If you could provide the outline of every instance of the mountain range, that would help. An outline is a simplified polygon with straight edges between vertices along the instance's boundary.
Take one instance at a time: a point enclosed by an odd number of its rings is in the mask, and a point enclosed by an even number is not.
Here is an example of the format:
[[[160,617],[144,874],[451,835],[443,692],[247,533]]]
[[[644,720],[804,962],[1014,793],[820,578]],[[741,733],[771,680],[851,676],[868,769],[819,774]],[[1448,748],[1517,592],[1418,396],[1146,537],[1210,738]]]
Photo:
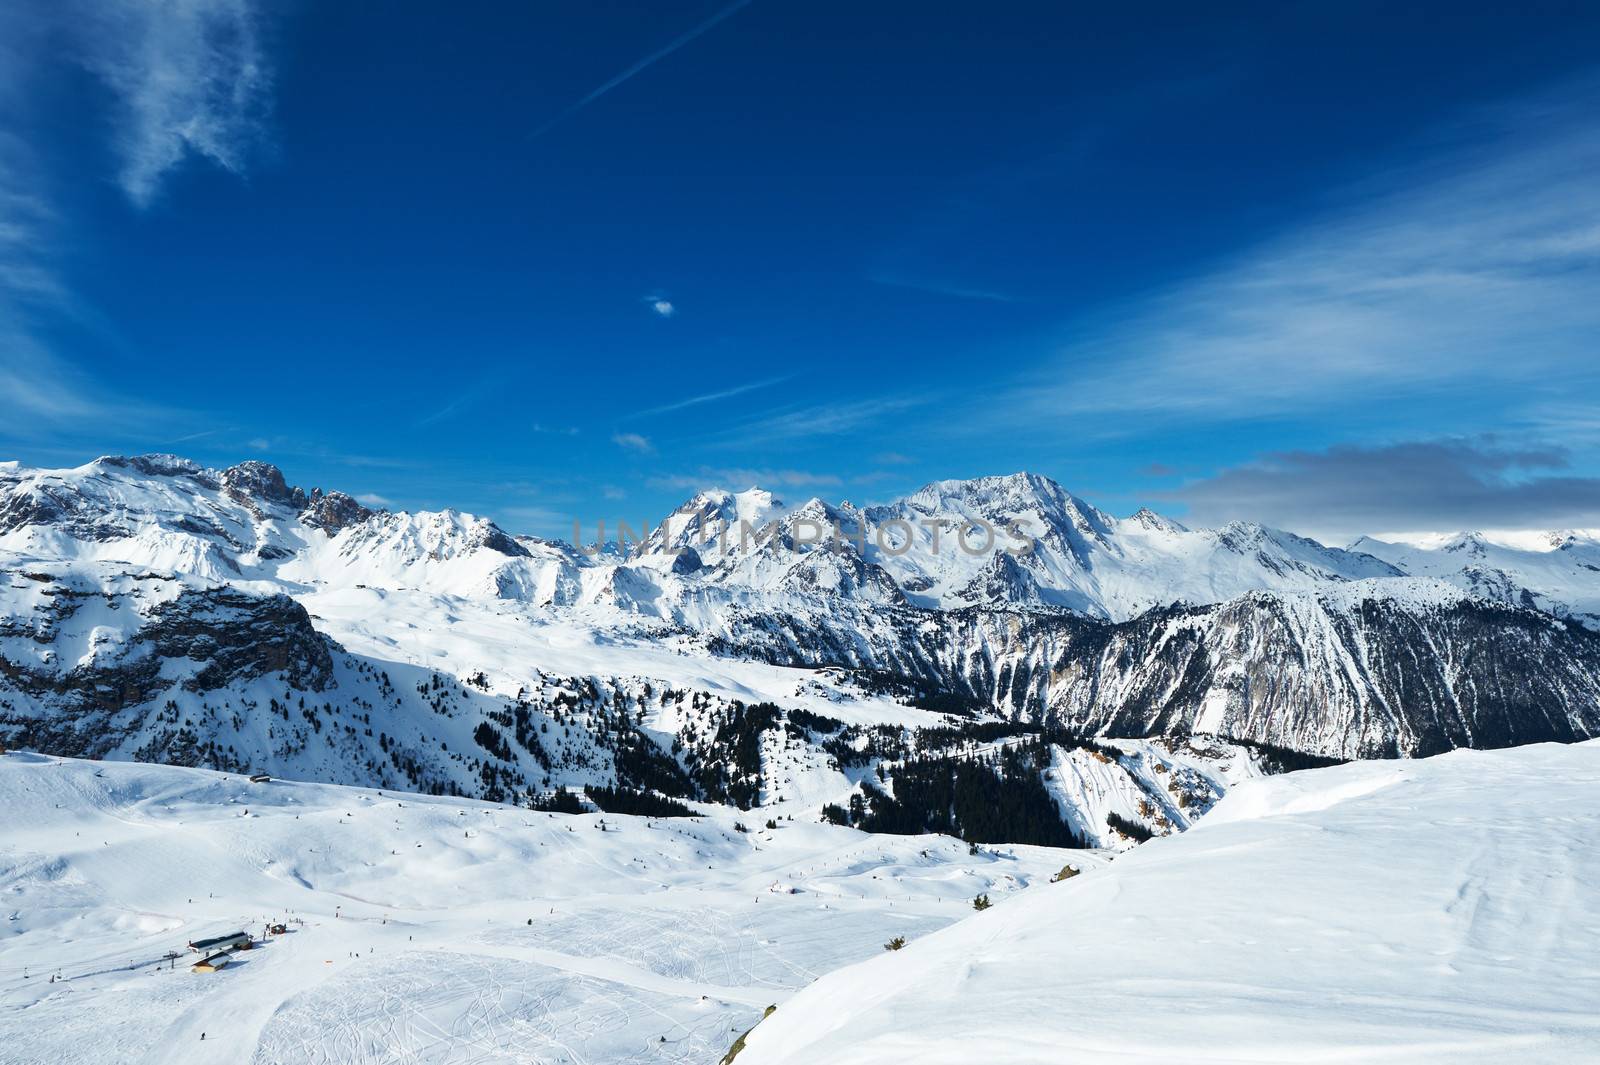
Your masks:
[[[700,492],[650,529],[585,545],[510,534],[488,519],[455,511],[396,513],[368,508],[342,492],[298,489],[261,461],[214,470],[175,456],[108,457],[63,471],[0,464],[0,742],[69,754],[266,770],[320,780],[530,800],[568,785],[611,784],[740,804],[844,805],[923,762],[1033,744],[1045,782],[1099,739],[1217,743],[1225,761],[1238,744],[1324,758],[1407,756],[1600,735],[1600,536],[1592,531],[1359,540],[1343,549],[1251,523],[1196,530],[1147,510],[1118,519],[1035,474],[936,482],[905,498],[869,508],[811,498],[792,505],[763,490]],[[1129,755],[1127,814],[1156,829],[1187,821],[1165,786]],[[1052,787],[1063,816],[1095,842],[1108,834],[1082,795]],[[1214,774],[1194,798],[1225,788],[1228,774]]]

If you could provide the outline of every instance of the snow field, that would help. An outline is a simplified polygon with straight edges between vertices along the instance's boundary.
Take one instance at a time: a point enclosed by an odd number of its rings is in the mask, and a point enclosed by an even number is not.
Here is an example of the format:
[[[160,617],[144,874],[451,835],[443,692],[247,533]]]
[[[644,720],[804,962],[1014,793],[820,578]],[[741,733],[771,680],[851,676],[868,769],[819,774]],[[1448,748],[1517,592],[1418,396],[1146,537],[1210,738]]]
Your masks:
[[[765,830],[765,812],[720,811],[694,820],[538,813],[473,801],[284,781],[252,785],[242,777],[199,770],[16,755],[0,756],[0,916],[0,1062],[39,1062],[590,1062],[713,1062],[763,1011],[830,970],[876,954],[894,934],[914,941],[973,912],[969,901],[981,891],[1000,899],[1046,881],[1070,856],[1047,848],[1001,847],[970,854],[966,845],[944,837],[877,837],[834,826],[783,821]],[[258,935],[267,919],[300,922],[213,974],[190,973],[188,952],[170,969],[164,955],[195,937],[245,928]],[[1078,865],[1105,859],[1071,852]]]

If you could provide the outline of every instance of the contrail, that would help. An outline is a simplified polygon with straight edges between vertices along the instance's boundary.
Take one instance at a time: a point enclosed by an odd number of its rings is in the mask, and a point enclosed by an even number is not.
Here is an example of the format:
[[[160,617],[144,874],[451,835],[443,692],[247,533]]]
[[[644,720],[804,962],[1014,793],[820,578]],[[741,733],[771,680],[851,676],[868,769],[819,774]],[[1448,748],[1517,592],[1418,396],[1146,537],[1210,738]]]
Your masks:
[[[592,102],[695,39],[719,23],[749,4],[753,0],[737,0],[735,2],[626,69],[587,94],[530,134],[529,139],[537,138]]]
[[[640,411],[625,416],[624,420],[676,411],[693,406],[734,397],[748,392],[773,386],[792,379],[793,374],[745,384],[722,391],[696,396],[669,404]]]

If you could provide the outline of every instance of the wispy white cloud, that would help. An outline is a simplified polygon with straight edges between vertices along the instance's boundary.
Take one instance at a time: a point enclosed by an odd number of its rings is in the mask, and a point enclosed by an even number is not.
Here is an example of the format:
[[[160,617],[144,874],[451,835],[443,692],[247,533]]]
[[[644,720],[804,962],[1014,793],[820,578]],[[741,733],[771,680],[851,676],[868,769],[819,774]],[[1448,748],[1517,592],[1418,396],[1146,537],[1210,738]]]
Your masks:
[[[506,384],[503,374],[492,374],[477,379],[443,404],[418,419],[414,424],[419,428],[431,426],[450,419],[470,409],[481,401],[497,395]],[[532,431],[542,431],[536,422]]]
[[[615,433],[612,437],[612,442],[623,449],[643,454],[653,453],[655,449],[651,441],[641,434],[629,432]]]
[[[1510,385],[1565,388],[1600,383],[1592,342],[1600,322],[1600,202],[1600,126],[1592,117],[1600,82],[1564,90],[1560,106],[1542,101],[1505,109],[1456,134],[1457,147],[1407,171],[1390,170],[1384,184],[1347,191],[1342,207],[1248,251],[1223,267],[1079,330],[1060,358],[996,406],[1009,420],[1022,410],[1041,418],[1146,412],[1202,419],[1301,413],[1407,394],[1455,394]]]
[[[144,208],[154,200],[166,175],[193,153],[238,174],[263,141],[273,78],[260,40],[260,16],[251,0],[106,0],[71,5],[70,29],[85,65],[114,92],[120,114],[114,131],[121,159],[120,184],[134,204]]]
[[[745,421],[718,434],[721,445],[755,448],[765,444],[817,437],[845,435],[875,428],[883,429],[892,418],[904,415],[931,402],[931,397],[923,395],[889,395],[858,400],[793,407]],[[894,443],[891,427],[885,430],[882,443]]]
[[[111,87],[117,113],[112,129],[120,160],[119,184],[136,204],[149,204],[165,175],[191,150],[238,171],[257,134],[268,82],[257,41],[255,16],[247,0],[104,0],[65,0],[60,5],[13,5],[0,13],[0,114],[24,116],[35,103],[33,79],[45,57],[73,56]],[[39,446],[46,440],[68,440],[92,427],[101,446],[118,437],[159,444],[175,422],[196,417],[117,395],[63,353],[56,338],[69,331],[84,346],[115,347],[119,340],[63,279],[69,249],[84,246],[70,220],[57,214],[47,172],[11,129],[0,129],[0,393],[5,399],[0,435]]]
[[[577,100],[530,134],[530,139],[541,136],[577,112],[658,62],[680,49],[749,4],[751,0],[736,1],[631,65]]]
[[[459,396],[440,407],[418,419],[415,424],[419,428],[436,424],[449,418],[458,413],[477,397],[477,392]]]
[[[108,399],[71,361],[63,358],[41,339],[48,325],[75,322],[86,315],[57,273],[55,250],[60,243],[61,220],[23,174],[31,169],[21,146],[0,133],[0,396],[4,396],[0,436],[35,440],[87,423],[114,424],[127,428],[141,424],[147,411]]]
[[[636,418],[657,415],[677,411],[691,407],[725,400],[758,390],[772,387],[792,379],[793,375],[784,376],[748,383],[731,388],[698,395],[663,405],[642,410],[626,416],[628,418]]]
[[[645,297],[645,301],[656,315],[663,318],[671,318],[676,315],[677,309],[674,303],[665,297],[657,296]]]
[[[374,507],[387,508],[393,506],[393,501],[377,493],[364,493],[355,496],[356,501],[370,507]]]
[[[693,474],[674,474],[650,479],[651,486],[660,489],[678,491],[696,491],[719,487],[736,490],[744,490],[752,487],[775,488],[787,487],[804,488],[817,488],[839,486],[843,480],[836,475],[789,469],[751,468],[721,468],[703,467]]]

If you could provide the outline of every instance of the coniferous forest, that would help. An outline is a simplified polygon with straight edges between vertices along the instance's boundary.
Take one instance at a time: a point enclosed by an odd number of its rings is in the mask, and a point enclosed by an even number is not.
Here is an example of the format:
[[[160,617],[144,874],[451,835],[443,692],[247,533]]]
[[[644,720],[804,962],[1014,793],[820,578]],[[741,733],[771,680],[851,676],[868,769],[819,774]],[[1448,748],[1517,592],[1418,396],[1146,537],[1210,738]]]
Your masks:
[[[847,812],[850,821],[863,830],[898,834],[947,833],[972,843],[1015,843],[1077,848],[1087,845],[1062,821],[1059,809],[1039,778],[1048,750],[1041,745],[1020,745],[1004,749],[992,757],[936,757],[910,761],[895,769],[893,795],[879,788],[869,788],[866,799]]]

